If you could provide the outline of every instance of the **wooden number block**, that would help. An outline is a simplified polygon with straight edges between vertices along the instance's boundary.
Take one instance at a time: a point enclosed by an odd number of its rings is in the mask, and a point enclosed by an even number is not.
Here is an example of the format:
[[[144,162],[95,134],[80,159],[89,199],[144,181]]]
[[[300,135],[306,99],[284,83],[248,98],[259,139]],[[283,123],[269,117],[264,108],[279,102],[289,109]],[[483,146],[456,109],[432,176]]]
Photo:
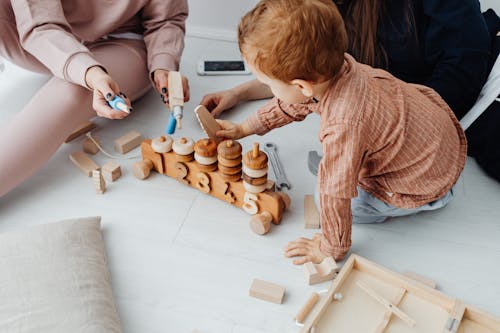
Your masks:
[[[320,218],[319,213],[316,206],[314,198],[312,195],[306,195],[304,198],[304,219],[305,223],[304,227],[307,229],[319,229],[320,227]]]
[[[199,105],[194,111],[196,115],[201,127],[208,137],[217,141],[217,142],[221,140],[220,138],[216,137],[216,132],[222,129],[215,119],[205,106]]]
[[[90,157],[83,152],[74,152],[69,155],[70,160],[85,173],[88,177],[92,177],[92,171],[100,168]]]
[[[140,133],[136,131],[130,131],[130,132],[119,138],[114,141],[114,147],[117,152],[124,154],[139,146],[144,139]]]
[[[86,122],[78,127],[66,138],[65,143],[71,142],[73,140],[90,131],[94,129],[96,126],[95,124],[89,121]]]
[[[258,279],[254,279],[252,284],[250,288],[249,295],[256,298],[271,302],[278,304],[282,304],[285,293],[285,287],[272,283]]]
[[[312,285],[326,281],[331,280],[334,278],[339,269],[335,261],[332,257],[327,257],[319,264],[315,264],[311,262],[304,263],[304,271],[308,284]]]
[[[83,145],[83,151],[86,153],[93,155],[97,154],[99,151],[99,149],[97,145],[89,138],[88,138],[84,140]],[[93,137],[93,138],[100,146],[100,141],[97,137]]]
[[[116,181],[117,179],[121,177],[121,169],[120,165],[116,163],[111,161],[103,165],[102,170],[103,175],[106,180],[112,182]]]
[[[104,179],[100,170],[93,170],[92,172],[92,176],[95,188],[97,193],[99,194],[103,194],[106,190],[106,184]]]

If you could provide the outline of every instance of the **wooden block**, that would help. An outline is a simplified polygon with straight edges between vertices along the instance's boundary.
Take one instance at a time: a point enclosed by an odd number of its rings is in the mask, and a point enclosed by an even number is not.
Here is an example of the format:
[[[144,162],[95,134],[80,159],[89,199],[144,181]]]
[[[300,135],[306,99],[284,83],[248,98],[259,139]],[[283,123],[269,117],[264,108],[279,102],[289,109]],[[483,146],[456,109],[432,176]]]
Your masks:
[[[256,298],[271,302],[278,304],[282,304],[285,292],[285,287],[272,283],[258,279],[254,279],[252,284],[250,288],[249,295]]]
[[[405,276],[415,281],[419,282],[432,288],[432,289],[436,289],[437,285],[438,284],[434,281],[428,278],[424,277],[423,276],[413,272],[405,272],[404,275]]]
[[[99,194],[103,194],[106,190],[106,184],[104,179],[100,170],[93,170],[92,172],[92,176],[95,188],[97,193]]]
[[[117,152],[124,154],[139,146],[144,139],[140,133],[136,131],[133,130],[123,136],[119,138],[114,141],[114,147]]]
[[[303,266],[306,279],[309,285],[312,285],[333,279],[340,268],[337,265],[335,261],[332,257],[327,257],[319,264],[315,264],[311,262],[306,262]]]
[[[196,115],[201,127],[208,137],[213,139],[218,142],[222,140],[216,136],[216,132],[222,129],[215,119],[205,106],[199,105],[194,111]]]
[[[104,177],[107,181],[113,182],[117,180],[117,179],[121,177],[121,169],[120,165],[115,162],[111,161],[103,165],[102,169],[102,173]]]
[[[184,94],[182,82],[182,76],[180,72],[174,71],[170,71],[168,77],[168,92],[169,104],[171,108],[174,106],[184,106]]]
[[[314,198],[312,195],[306,195],[304,198],[304,219],[305,223],[304,227],[307,229],[319,229],[320,227],[320,218],[319,213],[316,206]]]
[[[95,124],[89,121],[86,122],[78,127],[66,138],[65,143],[71,142],[71,141],[88,132],[94,129],[96,126]]]
[[[88,155],[83,152],[74,152],[69,155],[70,160],[85,173],[88,177],[92,177],[92,171],[96,169],[99,169],[99,165],[96,164]]]
[[[94,155],[98,153],[99,151],[99,149],[97,145],[89,138],[88,138],[84,140],[83,145],[83,151],[88,154]],[[99,138],[93,136],[93,138],[100,146],[100,142]]]

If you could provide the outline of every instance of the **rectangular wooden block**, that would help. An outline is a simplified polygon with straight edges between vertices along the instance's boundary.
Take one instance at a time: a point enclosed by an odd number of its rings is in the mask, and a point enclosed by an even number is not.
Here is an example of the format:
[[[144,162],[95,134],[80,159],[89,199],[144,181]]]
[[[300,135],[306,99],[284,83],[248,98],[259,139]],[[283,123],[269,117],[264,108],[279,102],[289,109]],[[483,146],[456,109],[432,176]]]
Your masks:
[[[77,128],[66,138],[65,143],[67,143],[90,131],[96,127],[97,126],[93,123],[89,121],[88,121],[81,125]]]
[[[83,151],[88,154],[94,155],[99,152],[99,149],[95,143],[89,138],[88,138],[84,140],[83,145]],[[100,145],[100,142],[99,138],[95,137],[92,138]]]
[[[305,195],[304,200],[304,219],[305,225],[303,226],[307,229],[319,229],[320,227],[320,216],[315,203],[314,196],[312,195]]]
[[[98,165],[87,155],[83,152],[74,152],[69,155],[70,160],[85,173],[88,177],[92,177],[92,171],[98,169],[99,169],[99,165]]]
[[[113,182],[119,178],[120,178],[121,174],[121,169],[120,165],[115,162],[111,161],[103,165],[102,169],[102,173],[104,177],[107,181]]]
[[[303,265],[304,271],[308,284],[311,285],[317,284],[325,281],[332,280],[340,269],[332,257],[327,257],[319,264],[315,264],[311,262],[308,262]]]
[[[144,139],[142,135],[138,132],[134,130],[119,138],[114,141],[114,147],[117,152],[124,154],[139,146]]]
[[[249,295],[253,297],[278,304],[282,304],[285,292],[285,287],[272,283],[258,279],[254,279],[252,284],[250,288]]]

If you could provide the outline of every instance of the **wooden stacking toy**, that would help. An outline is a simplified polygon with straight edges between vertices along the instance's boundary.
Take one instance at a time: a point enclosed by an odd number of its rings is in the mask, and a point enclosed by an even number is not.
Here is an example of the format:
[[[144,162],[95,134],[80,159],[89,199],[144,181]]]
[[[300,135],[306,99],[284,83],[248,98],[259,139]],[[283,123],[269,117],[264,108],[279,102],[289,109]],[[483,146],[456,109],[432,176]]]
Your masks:
[[[264,234],[269,231],[271,222],[278,225],[281,221],[282,213],[290,206],[290,198],[282,192],[275,192],[273,187],[267,181],[267,155],[259,150],[259,144],[254,144],[253,149],[242,158],[242,147],[240,143],[234,140],[227,140],[217,144],[214,139],[205,138],[195,142],[188,138],[181,138],[174,140],[166,135],[152,140],[148,139],[141,144],[142,160],[135,163],[133,167],[134,175],[139,179],[146,179],[152,170],[176,179],[180,182],[184,183],[242,209],[253,217],[250,222],[251,229],[258,234]],[[240,179],[243,174],[244,180]]]

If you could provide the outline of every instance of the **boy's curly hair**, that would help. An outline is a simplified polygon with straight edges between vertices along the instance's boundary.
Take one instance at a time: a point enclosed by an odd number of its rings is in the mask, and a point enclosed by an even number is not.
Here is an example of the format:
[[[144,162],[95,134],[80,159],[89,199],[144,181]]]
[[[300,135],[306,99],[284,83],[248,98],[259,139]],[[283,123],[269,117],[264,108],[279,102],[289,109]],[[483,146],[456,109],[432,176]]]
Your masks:
[[[288,83],[294,79],[302,79],[318,83],[333,78],[339,71],[344,61],[344,54],[347,49],[348,40],[343,20],[335,4],[330,0],[261,0],[255,8],[245,15],[239,24],[238,33],[239,48],[244,57],[249,61],[260,71],[268,76]]]

